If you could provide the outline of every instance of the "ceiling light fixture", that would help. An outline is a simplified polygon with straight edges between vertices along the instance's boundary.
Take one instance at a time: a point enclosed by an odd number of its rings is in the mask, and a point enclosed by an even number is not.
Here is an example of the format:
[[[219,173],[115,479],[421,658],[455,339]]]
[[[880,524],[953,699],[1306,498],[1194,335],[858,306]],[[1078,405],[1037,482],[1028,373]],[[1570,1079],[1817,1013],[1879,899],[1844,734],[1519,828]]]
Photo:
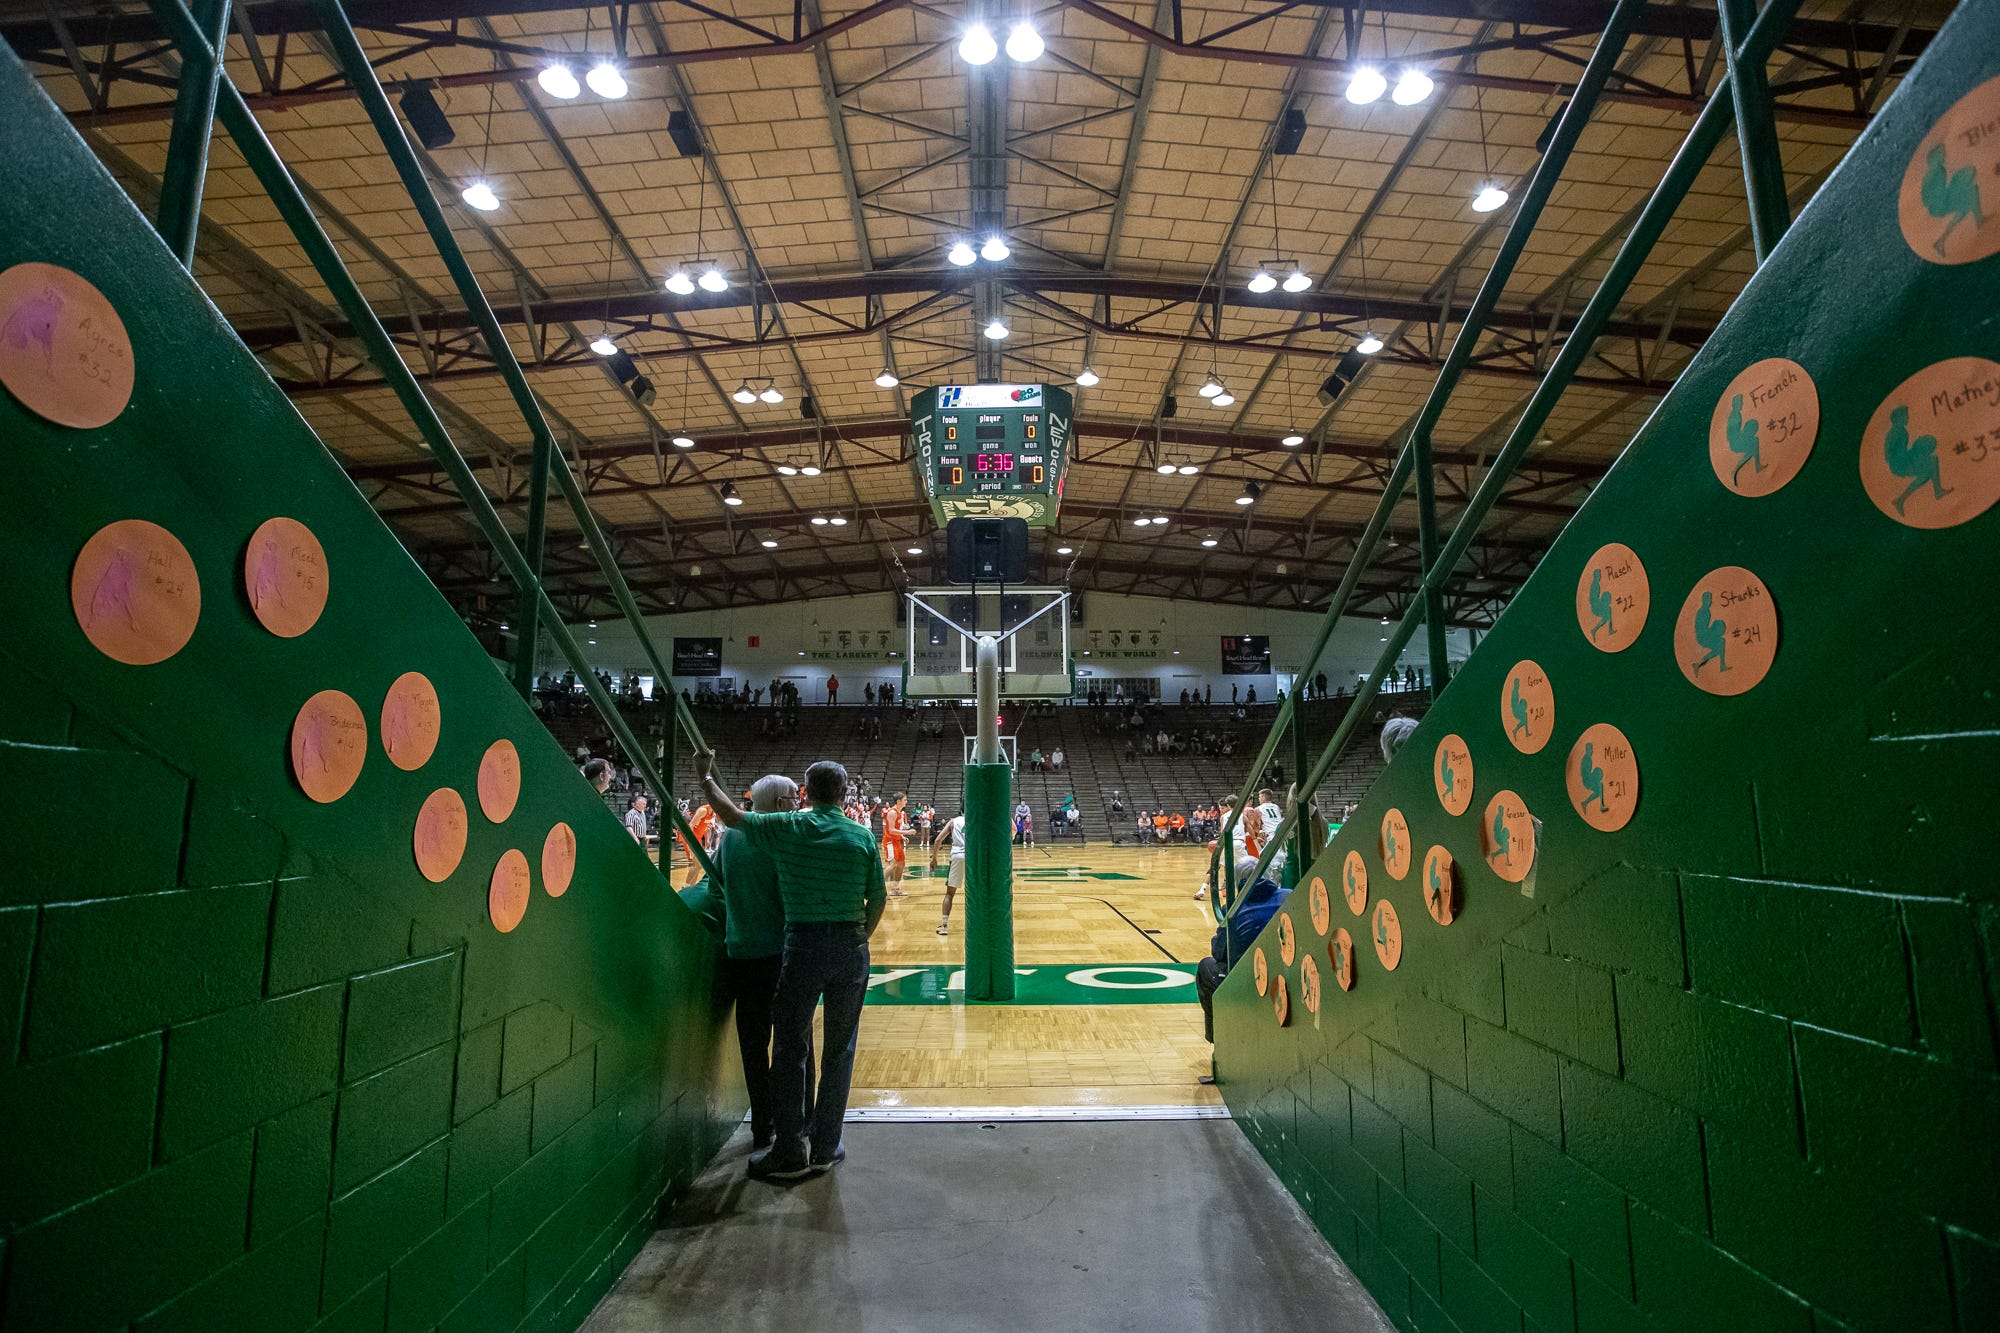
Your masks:
[[[892,389],[898,386],[900,382],[897,376],[891,371],[885,367],[874,379],[876,386],[883,389]]]
[[[1219,539],[1211,534],[1203,538],[1200,544],[1205,548],[1213,548],[1219,545]]]
[[[782,476],[791,477],[799,474],[799,468],[795,465],[787,463],[780,463],[775,466],[775,470]]]
[[[925,550],[921,547],[913,547],[906,548],[906,554],[913,556],[921,556]]]
[[[1152,520],[1153,525],[1157,527],[1162,527],[1167,526],[1169,521],[1167,517],[1155,515]]]
[[[1480,189],[1471,204],[1473,211],[1481,213],[1492,212],[1504,206],[1510,198],[1508,191],[1496,185],[1487,185]]]
[[[844,516],[836,515],[832,515],[829,520],[832,526],[846,526],[848,521]]]
[[[990,30],[982,23],[976,23],[967,29],[959,45],[959,54],[967,63],[977,66],[982,66],[990,62],[997,56],[999,47]]]
[[[461,192],[462,199],[469,206],[480,211],[493,211],[499,208],[500,202],[491,184],[483,179],[466,185]]]
[[[809,520],[813,526],[826,526],[829,521],[824,515],[815,515]]]
[[[1388,88],[1387,78],[1374,66],[1362,66],[1352,77],[1345,92],[1346,99],[1354,105],[1368,105],[1379,99]]]
[[[966,241],[961,240],[954,244],[947,254],[949,262],[957,266],[967,266],[976,261],[977,254],[973,247]]]
[[[721,497],[724,503],[732,507],[740,506],[743,502],[742,498],[738,493],[736,488],[732,482],[723,482],[721,489]]]
[[[1073,554],[1073,548],[1068,545],[1056,547],[1056,554],[1065,556]]]
[[[600,356],[609,357],[619,350],[616,343],[607,332],[601,332],[589,345],[592,352]]]
[[[1225,390],[1217,394],[1210,400],[1212,405],[1222,409],[1232,405],[1237,401],[1234,395]]]
[[[784,395],[773,383],[767,382],[766,386],[757,396],[763,403],[776,405],[784,400]]]
[[[1240,506],[1247,506],[1255,504],[1262,494],[1262,489],[1256,481],[1246,481],[1243,492],[1235,498],[1234,503]]]
[[[811,463],[806,463],[799,468],[800,475],[810,478],[821,475],[821,470],[818,466]]]
[[[1248,291],[1254,294],[1263,294],[1275,290],[1278,285],[1278,279],[1265,269],[1259,268],[1252,274],[1246,285]]]
[[[545,93],[560,100],[571,100],[579,95],[581,86],[567,63],[556,61],[545,66],[537,75],[537,82]]]
[[[1393,100],[1397,105],[1408,106],[1419,104],[1428,98],[1434,89],[1434,81],[1420,70],[1411,67],[1402,72],[1391,94]]]
[[[1010,248],[1001,236],[995,235],[988,238],[980,247],[980,257],[990,262],[998,262],[1006,260],[1011,254]]]
[[[730,284],[724,271],[719,265],[710,264],[703,270],[696,283],[701,289],[713,293],[719,293],[727,290]]]
[[[984,329],[984,336],[990,340],[998,341],[1003,340],[1009,336],[1008,326],[995,316]]]
[[[764,549],[775,549],[779,544],[776,538],[768,538],[761,539],[760,544]]]
[[[1045,50],[1045,41],[1027,21],[1016,24],[1011,31],[1005,47],[1008,56],[1017,63],[1031,62],[1039,58]]]
[[[1075,382],[1078,386],[1087,388],[1097,385],[1100,381],[1100,377],[1087,366],[1076,378]]]
[[[1200,396],[1204,398],[1213,398],[1225,391],[1223,385],[1211,375],[1205,381],[1198,391]]]
[[[1188,462],[1182,462],[1177,469],[1179,475],[1186,476],[1190,476],[1197,475],[1200,471],[1199,466]]]
[[[676,435],[671,438],[671,443],[678,448],[687,449],[695,447],[695,439],[686,435]]]
[[[1282,286],[1287,293],[1300,293],[1309,289],[1312,284],[1312,279],[1304,270],[1295,267],[1283,281]]]
[[[756,401],[756,393],[746,380],[740,383],[738,389],[732,392],[731,397],[734,401],[743,404],[748,404]]]
[[[609,99],[623,98],[628,90],[628,84],[615,63],[607,60],[594,65],[588,72],[585,80],[591,90],[600,96]]]
[[[1156,466],[1156,472],[1162,475],[1174,475],[1177,470],[1177,466],[1172,460],[1164,460]]]
[[[1380,351],[1385,345],[1382,339],[1370,332],[1356,345],[1355,350],[1364,355],[1372,355]]]
[[[665,279],[665,290],[673,294],[684,296],[691,295],[696,289],[695,279],[685,269],[677,268]]]
[[[1282,437],[1281,444],[1287,448],[1298,447],[1304,443],[1305,437],[1301,434],[1295,432]]]

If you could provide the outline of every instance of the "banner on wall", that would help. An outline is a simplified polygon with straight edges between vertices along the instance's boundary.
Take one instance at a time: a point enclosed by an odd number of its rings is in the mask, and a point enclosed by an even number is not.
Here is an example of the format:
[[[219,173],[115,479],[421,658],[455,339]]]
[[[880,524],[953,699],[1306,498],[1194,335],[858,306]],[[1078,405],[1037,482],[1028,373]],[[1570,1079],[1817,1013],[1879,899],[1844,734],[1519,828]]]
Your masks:
[[[1086,633],[1089,655],[1098,659],[1131,660],[1158,660],[1162,655],[1164,634],[1158,629],[1146,630],[1091,629]]]
[[[674,677],[714,677],[720,675],[722,658],[722,639],[718,637],[677,637],[673,639],[672,656]]]
[[[1224,675],[1267,675],[1271,673],[1271,655],[1269,637],[1264,635],[1223,635],[1221,639],[1221,670]]]
[[[823,662],[861,662],[884,663],[898,655],[892,648],[893,634],[889,629],[815,629],[817,645],[809,643],[804,653],[809,660]]]

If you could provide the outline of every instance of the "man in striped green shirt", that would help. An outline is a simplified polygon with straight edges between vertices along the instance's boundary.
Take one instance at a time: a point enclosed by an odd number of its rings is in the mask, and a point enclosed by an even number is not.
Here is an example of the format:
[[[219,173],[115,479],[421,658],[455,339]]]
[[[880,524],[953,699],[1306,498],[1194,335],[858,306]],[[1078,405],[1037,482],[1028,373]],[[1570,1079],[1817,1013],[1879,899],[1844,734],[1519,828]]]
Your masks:
[[[773,1009],[774,1041],[770,1076],[776,1140],[767,1151],[751,1156],[748,1174],[759,1179],[793,1180],[828,1170],[845,1156],[840,1141],[869,969],[868,939],[887,905],[883,869],[872,832],[842,813],[849,777],[841,764],[822,760],[807,769],[804,810],[746,814],[713,779],[713,752],[700,751],[694,761],[709,803],[727,827],[742,830],[750,845],[774,861],[786,918],[783,957]],[[810,1086],[813,1012],[824,1001],[823,1055],[816,1093]]]

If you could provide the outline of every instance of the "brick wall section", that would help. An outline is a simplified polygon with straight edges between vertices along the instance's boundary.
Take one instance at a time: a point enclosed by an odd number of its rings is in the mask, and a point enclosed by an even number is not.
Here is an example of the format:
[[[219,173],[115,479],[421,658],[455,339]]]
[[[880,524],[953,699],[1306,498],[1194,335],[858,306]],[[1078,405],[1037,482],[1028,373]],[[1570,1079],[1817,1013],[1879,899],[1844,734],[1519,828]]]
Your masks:
[[[1894,525],[1860,491],[1855,456],[1869,415],[1903,378],[1947,356],[1994,356],[1988,313],[2000,303],[2000,257],[1948,269],[1922,261],[1897,233],[1895,193],[1906,163],[1945,108],[2000,71],[2000,4],[1969,0],[1818,198],[1316,867],[1360,949],[1359,985],[1306,1012],[1292,976],[1292,1026],[1281,1030],[1242,967],[1218,993],[1217,1064],[1238,1121],[1400,1328],[1518,1333],[1614,1330],[1988,1330],[2000,1316],[2000,1079],[1995,1079],[2000,901],[1986,863],[1992,823],[2000,509],[1936,532]],[[1806,470],[1775,496],[1748,501],[1717,486],[1706,456],[1707,422],[1723,386],[1750,361],[1782,354],[1815,376],[1823,421]],[[1776,596],[1785,640],[1769,678],[1733,700],[1698,693],[1680,677],[1669,643],[1680,602],[1703,572],[1728,563],[1751,567]],[[1575,588],[1593,550],[1614,539],[1638,550],[1651,578],[1652,611],[1640,640],[1615,657],[1590,649],[1576,625]],[[1589,829],[1567,805],[1566,752],[1583,727],[1601,720],[1624,729],[1640,758],[1642,798],[1633,822],[1615,835]],[[1401,883],[1385,872],[1374,832],[1391,805],[1406,814],[1418,854],[1442,842],[1466,871],[1462,915],[1447,928],[1427,916],[1415,871]],[[1485,801],[1504,786],[1542,821],[1540,864],[1519,888],[1487,871],[1479,838]],[[1556,736],[1539,756],[1518,754],[1503,736],[1500,703],[1508,669],[1532,656],[1555,685]],[[1352,846],[1368,861],[1371,897],[1395,903],[1406,940],[1400,968],[1385,972],[1338,894],[1339,864]],[[1477,786],[1468,815],[1446,815],[1431,786],[1433,750],[1452,731],[1471,745]],[[1325,950],[1295,898],[1302,951]]]
[[[714,991],[716,945],[605,809],[443,601],[11,55],[0,49],[0,114],[10,151],[0,155],[0,268],[36,260],[81,272],[111,300],[133,341],[136,389],[123,415],[94,432],[53,427],[0,391],[8,476],[0,489],[0,801],[10,832],[0,879],[0,1326],[12,1330],[550,1330],[574,1328],[650,1230],[658,1204],[690,1181],[741,1109],[740,1094],[717,1081],[725,1012]],[[69,604],[69,570],[85,540],[107,523],[136,516],[163,525],[188,549],[202,588],[200,621],[185,648],[156,666],[125,667],[91,648]],[[326,551],[330,596],[317,625],[296,640],[264,632],[240,591],[244,549],[257,524],[279,513],[309,525]],[[464,863],[442,885],[425,882],[413,864],[412,823],[425,796],[449,785],[472,801],[479,755],[502,735],[518,746],[523,782],[516,813],[497,825],[475,812]],[[370,720],[370,754],[352,791],[329,805],[308,801],[287,772],[286,736],[303,700],[328,687],[349,693]],[[505,849],[523,848],[532,863],[556,820],[576,831],[578,872],[561,899],[536,884],[525,921],[504,936],[487,919],[487,876]],[[418,771],[397,770],[382,754],[374,720],[390,682],[411,669],[431,679],[445,710],[436,752]]]

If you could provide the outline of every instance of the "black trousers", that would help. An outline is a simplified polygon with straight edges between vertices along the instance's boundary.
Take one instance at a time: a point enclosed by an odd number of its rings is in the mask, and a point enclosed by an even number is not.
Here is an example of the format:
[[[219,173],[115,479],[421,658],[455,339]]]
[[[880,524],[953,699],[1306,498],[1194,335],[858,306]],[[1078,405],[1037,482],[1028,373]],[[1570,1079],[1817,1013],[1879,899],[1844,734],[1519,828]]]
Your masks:
[[[1199,959],[1195,980],[1198,1001],[1204,1014],[1204,1038],[1213,1044],[1212,997],[1226,975],[1219,963],[1211,956]]]
[[[770,1073],[775,1136],[773,1151],[784,1164],[831,1158],[840,1141],[856,1049],[859,1022],[868,985],[870,956],[866,932],[861,924],[810,923],[788,925],[778,987],[774,1002],[774,1043]],[[813,1074],[813,1012],[823,1004],[822,1055],[816,1089]]]
[[[758,1143],[768,1144],[773,1138],[776,1126],[771,1093],[771,1050],[774,1020],[774,1005],[783,954],[774,954],[766,957],[725,959],[725,979],[736,1008],[736,1027],[747,1092],[750,1100],[753,1137]],[[810,1066],[811,1053],[808,1049],[807,1059]]]

